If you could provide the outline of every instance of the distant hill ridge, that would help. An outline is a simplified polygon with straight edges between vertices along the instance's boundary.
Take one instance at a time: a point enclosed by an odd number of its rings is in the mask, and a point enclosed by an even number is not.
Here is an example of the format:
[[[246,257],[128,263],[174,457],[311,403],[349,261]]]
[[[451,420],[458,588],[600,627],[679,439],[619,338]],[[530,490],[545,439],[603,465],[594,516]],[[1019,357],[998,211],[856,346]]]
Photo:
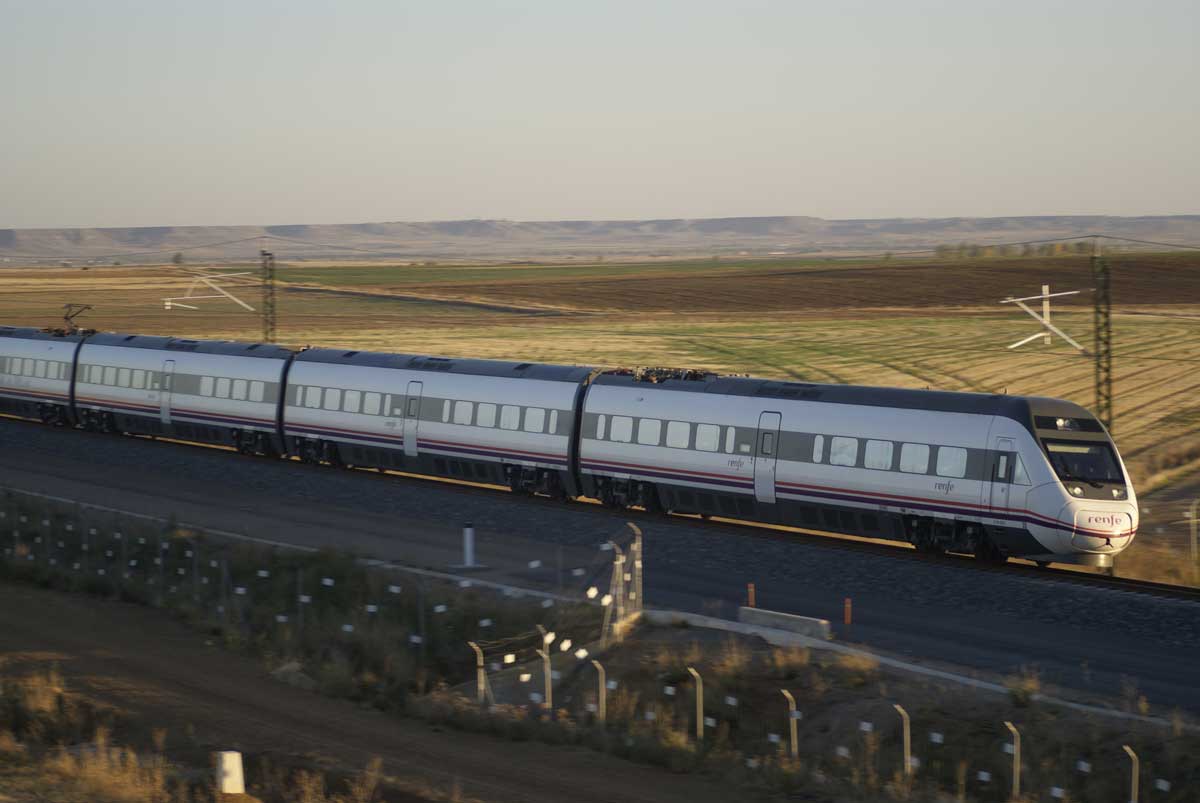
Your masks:
[[[1086,233],[1187,244],[1200,244],[1200,215],[1127,217],[1097,216],[1053,216],[851,219],[833,220],[799,216],[743,217],[692,219],[520,221],[504,220],[474,220],[343,224],[62,229],[0,229],[0,258],[8,262],[127,259],[131,261],[160,261],[160,254],[138,254],[143,251],[185,251],[188,261],[244,260],[257,252],[256,238],[281,238],[260,240],[286,258],[510,259],[529,258],[732,255],[744,252],[753,255],[926,249],[961,242],[985,244],[1065,237]]]

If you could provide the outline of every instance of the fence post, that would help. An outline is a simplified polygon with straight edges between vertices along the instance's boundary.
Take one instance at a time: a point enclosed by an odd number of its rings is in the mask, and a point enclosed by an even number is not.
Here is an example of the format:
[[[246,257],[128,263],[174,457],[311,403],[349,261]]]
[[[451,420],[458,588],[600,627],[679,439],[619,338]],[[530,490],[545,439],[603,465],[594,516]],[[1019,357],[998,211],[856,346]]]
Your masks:
[[[606,696],[607,690],[606,673],[604,668],[598,660],[592,660],[591,662],[598,672],[599,680],[598,690],[599,692],[598,698],[597,717],[598,721],[602,723],[606,722]]]
[[[476,660],[477,703],[481,706],[484,706],[486,680],[484,658],[483,652],[476,642],[468,641],[468,645],[473,649],[476,655]]]
[[[1014,802],[1020,799],[1020,771],[1021,763],[1020,734],[1016,727],[1009,721],[1005,721],[1004,724],[1012,735],[1013,739],[1012,789],[1011,797]]]
[[[798,713],[795,698],[789,690],[781,688],[781,692],[787,700],[789,709],[790,753],[792,760],[798,759]]]
[[[553,691],[552,682],[552,670],[549,650],[537,649],[536,652],[542,659],[543,663],[544,685],[544,704],[551,719],[553,719],[553,702],[552,695]]]
[[[911,750],[911,742],[910,719],[906,710],[900,704],[894,704],[894,708],[901,715],[903,730],[903,750],[904,772],[905,777],[911,777],[913,773]]]
[[[703,741],[704,733],[704,704],[703,683],[701,675],[692,667],[688,666],[687,670],[692,676],[696,682],[695,695],[696,717],[696,734],[698,743]]]
[[[1140,762],[1138,756],[1129,745],[1123,745],[1123,749],[1130,758],[1131,762],[1130,803],[1138,803],[1140,786]]]

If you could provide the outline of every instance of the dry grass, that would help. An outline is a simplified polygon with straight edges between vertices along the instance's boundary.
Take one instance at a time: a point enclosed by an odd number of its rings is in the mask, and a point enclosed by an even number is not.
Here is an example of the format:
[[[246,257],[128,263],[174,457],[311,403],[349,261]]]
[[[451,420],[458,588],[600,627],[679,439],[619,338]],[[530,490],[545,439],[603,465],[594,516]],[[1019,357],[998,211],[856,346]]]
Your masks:
[[[779,647],[772,649],[769,655],[770,667],[774,674],[781,678],[787,679],[795,677],[801,668],[807,667],[811,660],[811,652],[807,647],[793,646],[789,647]]]
[[[44,773],[67,799],[100,803],[170,803],[173,797],[168,781],[168,769],[164,759],[160,756],[145,758],[130,749],[109,746],[107,731],[98,730],[92,743],[69,750],[63,747],[44,761]]]
[[[1021,674],[1005,679],[1005,685],[1009,692],[1010,698],[1014,705],[1021,707],[1026,707],[1032,704],[1034,699],[1041,691],[1040,675],[1036,669],[1028,667],[1022,667]]]

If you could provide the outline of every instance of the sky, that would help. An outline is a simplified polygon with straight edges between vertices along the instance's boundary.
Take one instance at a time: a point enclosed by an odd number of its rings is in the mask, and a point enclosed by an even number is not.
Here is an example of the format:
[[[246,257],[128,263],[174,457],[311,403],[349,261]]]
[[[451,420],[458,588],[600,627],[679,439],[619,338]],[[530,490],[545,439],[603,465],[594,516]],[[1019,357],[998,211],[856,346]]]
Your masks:
[[[1199,3],[1194,0],[1004,0],[817,0],[701,0],[355,1],[0,0],[0,228],[284,224],[487,218],[530,220],[806,215],[839,218],[1099,214],[1128,215],[1200,213]]]

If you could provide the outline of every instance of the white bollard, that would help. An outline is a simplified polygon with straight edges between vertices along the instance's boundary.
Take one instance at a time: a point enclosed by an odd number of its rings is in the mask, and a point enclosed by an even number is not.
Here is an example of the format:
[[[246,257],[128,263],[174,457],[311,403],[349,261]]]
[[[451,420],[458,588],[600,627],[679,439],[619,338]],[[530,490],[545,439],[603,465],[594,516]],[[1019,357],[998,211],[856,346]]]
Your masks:
[[[242,758],[240,752],[232,751],[217,752],[216,782],[219,794],[241,795],[245,794]]]
[[[463,556],[463,563],[451,566],[452,569],[459,570],[482,570],[488,567],[476,562],[475,539],[475,530],[472,523],[469,522],[464,524],[462,532]]]
[[[464,560],[463,564],[464,568],[470,568],[475,566],[475,545],[474,541],[475,535],[474,527],[468,522],[463,529],[463,546]]]

